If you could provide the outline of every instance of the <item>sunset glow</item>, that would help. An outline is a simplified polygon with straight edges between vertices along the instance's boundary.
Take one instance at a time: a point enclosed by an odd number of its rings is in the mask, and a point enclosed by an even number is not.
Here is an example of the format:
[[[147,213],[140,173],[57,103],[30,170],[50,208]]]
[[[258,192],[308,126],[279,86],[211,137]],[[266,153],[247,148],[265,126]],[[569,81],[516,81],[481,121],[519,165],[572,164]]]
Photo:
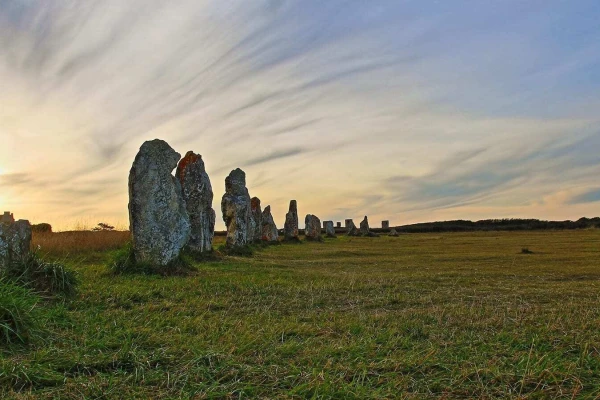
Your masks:
[[[106,222],[127,227],[127,174],[142,141],[161,137],[183,155],[189,150],[202,154],[215,191],[214,208],[218,210],[227,173],[238,166],[247,172],[249,193],[272,206],[275,222],[281,226],[290,199],[297,199],[300,214],[315,213],[325,220],[370,217],[373,221],[388,220],[395,224],[458,218],[467,219],[518,217],[566,219],[600,215],[599,151],[600,59],[597,1],[570,3],[551,1],[542,6],[509,0],[493,7],[474,2],[399,2],[392,0],[370,2],[258,1],[249,2],[177,1],[116,1],[88,2],[0,1],[0,134],[2,141],[0,148],[0,208],[13,211],[16,216],[66,229],[81,221]],[[217,215],[217,230],[225,226]]]

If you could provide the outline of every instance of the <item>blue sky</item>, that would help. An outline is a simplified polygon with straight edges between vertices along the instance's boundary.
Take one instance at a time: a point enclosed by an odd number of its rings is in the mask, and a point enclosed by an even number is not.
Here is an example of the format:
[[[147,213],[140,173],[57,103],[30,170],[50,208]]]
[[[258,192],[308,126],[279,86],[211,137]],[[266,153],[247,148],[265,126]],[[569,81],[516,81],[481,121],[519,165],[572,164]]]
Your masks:
[[[224,0],[216,1],[130,1],[0,0],[0,138],[0,205],[22,217],[62,227],[104,221],[127,226],[127,175],[136,151],[145,139],[165,138],[181,155],[191,149],[203,155],[215,192],[214,208],[218,211],[226,174],[237,166],[246,170],[250,194],[260,197],[264,206],[271,203],[276,223],[281,225],[290,199],[297,199],[300,213],[338,220],[369,215],[375,227],[382,218],[395,224],[455,218],[526,217],[561,219],[600,215],[600,46],[599,1],[397,1]]]

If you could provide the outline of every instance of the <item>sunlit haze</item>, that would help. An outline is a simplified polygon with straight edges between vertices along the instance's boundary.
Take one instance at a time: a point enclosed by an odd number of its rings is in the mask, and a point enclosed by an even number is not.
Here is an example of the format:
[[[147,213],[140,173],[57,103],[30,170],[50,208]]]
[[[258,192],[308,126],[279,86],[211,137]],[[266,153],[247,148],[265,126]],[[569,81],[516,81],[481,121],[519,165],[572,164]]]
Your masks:
[[[299,215],[316,214],[323,220],[361,219],[366,214],[376,227],[383,218],[395,225],[434,220],[527,217],[545,219],[573,219],[600,216],[600,1],[507,0],[503,1],[297,0],[131,1],[0,0],[0,212],[6,210],[34,222],[49,222],[58,230],[102,221],[127,228],[127,178],[134,156],[145,139],[163,138],[183,156],[189,149],[202,154],[215,192],[216,229],[225,228],[219,210],[226,175],[237,166],[246,172],[249,192],[271,206],[276,223],[282,227],[290,198],[298,200]]]

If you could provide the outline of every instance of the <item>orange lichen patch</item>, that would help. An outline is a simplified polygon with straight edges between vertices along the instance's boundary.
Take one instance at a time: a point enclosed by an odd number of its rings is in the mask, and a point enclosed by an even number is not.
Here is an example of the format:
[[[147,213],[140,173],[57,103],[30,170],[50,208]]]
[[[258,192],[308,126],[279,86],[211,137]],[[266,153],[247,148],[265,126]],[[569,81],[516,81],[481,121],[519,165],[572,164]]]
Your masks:
[[[185,171],[188,165],[196,162],[200,159],[201,160],[203,156],[196,154],[192,151],[188,151],[184,157],[179,161],[177,168],[176,174],[180,182],[183,182]]]

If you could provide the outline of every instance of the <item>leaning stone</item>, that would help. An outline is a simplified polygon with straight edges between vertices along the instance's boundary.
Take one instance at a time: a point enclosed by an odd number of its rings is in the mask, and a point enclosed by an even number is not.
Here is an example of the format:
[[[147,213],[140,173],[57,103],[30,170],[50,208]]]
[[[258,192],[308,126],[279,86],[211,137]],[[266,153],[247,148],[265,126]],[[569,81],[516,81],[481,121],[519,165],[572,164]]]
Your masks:
[[[346,220],[347,230],[347,235],[350,236],[360,236],[360,233],[358,229],[355,225],[352,219],[348,219]]]
[[[363,220],[360,224],[360,235],[363,236],[372,237],[376,237],[380,235],[370,231],[368,220],[367,216],[365,216]]]
[[[261,240],[267,242],[271,243],[278,242],[279,235],[277,227],[272,217],[270,205],[264,208],[262,215],[262,233]]]
[[[311,214],[307,214],[305,218],[305,238],[310,241],[322,241],[321,232],[321,223],[320,219],[316,216]]]
[[[334,225],[333,221],[324,221],[323,226],[324,224],[325,233],[326,237],[331,238],[336,238]]]
[[[10,264],[12,262],[24,259],[29,254],[31,245],[32,233],[31,225],[28,220],[19,220],[15,222],[0,222],[0,270],[7,268]]]
[[[296,200],[290,200],[289,210],[286,216],[284,227],[284,241],[299,241],[298,226],[298,221],[297,204]]]
[[[398,237],[399,235],[399,234],[396,230],[395,228],[391,228],[390,232],[389,232],[388,236],[394,237]]]
[[[183,198],[181,184],[171,173],[178,163],[181,156],[164,141],[156,139],[144,143],[136,156],[129,174],[129,210],[130,228],[132,233],[134,254],[136,262],[140,262],[163,266],[176,259],[190,238],[190,221]]]
[[[179,162],[176,173],[182,188],[183,197],[190,220],[191,227],[190,238],[187,246],[193,251],[200,252],[208,252],[212,250],[212,243],[214,235],[215,215],[214,209],[212,208],[213,196],[212,186],[201,155],[189,151]]]
[[[251,200],[251,208],[250,231],[251,236],[249,239],[250,241],[255,242],[260,242],[262,238],[262,221],[263,217],[261,207],[260,199],[254,196]]]
[[[246,185],[246,175],[241,169],[237,168],[231,172],[225,181],[225,193],[222,198],[221,209],[223,217],[227,230],[226,246],[231,248],[241,246],[248,244],[252,237],[250,233],[250,222],[251,218],[250,197]]]

